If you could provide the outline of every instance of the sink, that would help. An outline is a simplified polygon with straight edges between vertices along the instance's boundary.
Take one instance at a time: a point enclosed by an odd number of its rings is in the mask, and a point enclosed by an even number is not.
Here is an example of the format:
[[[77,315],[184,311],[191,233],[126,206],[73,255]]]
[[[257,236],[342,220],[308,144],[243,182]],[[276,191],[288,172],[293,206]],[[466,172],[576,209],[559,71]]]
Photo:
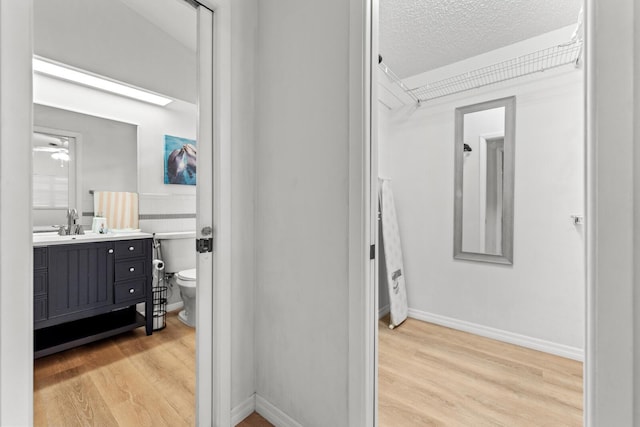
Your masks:
[[[88,233],[81,235],[60,235],[56,232],[43,232],[39,233],[33,233],[33,242],[54,241],[86,240],[89,239],[101,238],[105,238],[110,235],[106,234]]]
[[[152,234],[140,232],[130,232],[114,233],[100,234],[89,231],[85,231],[85,235],[60,235],[56,232],[45,232],[33,233],[33,246],[40,246],[75,243],[88,242],[93,242],[109,240],[136,239],[143,238],[149,238],[153,237]]]

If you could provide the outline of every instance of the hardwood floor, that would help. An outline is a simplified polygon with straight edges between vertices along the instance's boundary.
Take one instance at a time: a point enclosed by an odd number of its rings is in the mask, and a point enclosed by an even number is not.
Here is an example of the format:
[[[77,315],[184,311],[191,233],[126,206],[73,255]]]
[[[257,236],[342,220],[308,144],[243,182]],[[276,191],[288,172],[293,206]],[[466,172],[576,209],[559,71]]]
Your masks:
[[[582,426],[583,383],[582,376],[582,363],[412,319],[408,319],[404,324],[393,330],[389,330],[385,321],[379,323],[379,425],[383,427],[424,426]]]
[[[379,426],[386,427],[443,425],[450,426],[582,426],[582,363],[411,319],[396,329],[390,331],[384,322],[380,322],[379,371]],[[34,425],[39,426],[123,426],[193,426],[195,422],[195,333],[178,320],[176,313],[169,313],[166,329],[146,338],[143,329],[37,360],[34,365]],[[267,427],[272,425],[255,413],[239,424],[240,427]]]
[[[270,423],[258,414],[254,412],[254,413],[238,424],[236,427],[273,427],[273,424]]]
[[[34,426],[91,426],[107,427],[114,426],[167,426],[174,427],[195,425],[195,330],[180,323],[175,312],[167,315],[167,328],[147,337],[143,328],[116,337],[36,360],[34,364]],[[272,425],[255,413],[240,424],[244,427],[263,427]]]

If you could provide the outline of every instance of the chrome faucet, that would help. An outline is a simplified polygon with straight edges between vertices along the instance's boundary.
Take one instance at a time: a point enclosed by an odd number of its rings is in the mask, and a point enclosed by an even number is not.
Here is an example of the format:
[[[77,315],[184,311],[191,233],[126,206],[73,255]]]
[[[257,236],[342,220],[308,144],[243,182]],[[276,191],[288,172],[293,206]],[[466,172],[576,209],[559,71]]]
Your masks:
[[[73,231],[75,231],[75,227],[76,221],[79,217],[78,216],[77,209],[73,208],[75,209],[69,209],[67,213],[67,226],[68,234],[77,234]]]
[[[58,232],[59,235],[78,235],[85,234],[81,224],[76,224],[76,222],[79,218],[78,214],[77,209],[69,209],[67,212],[67,227],[61,226]]]

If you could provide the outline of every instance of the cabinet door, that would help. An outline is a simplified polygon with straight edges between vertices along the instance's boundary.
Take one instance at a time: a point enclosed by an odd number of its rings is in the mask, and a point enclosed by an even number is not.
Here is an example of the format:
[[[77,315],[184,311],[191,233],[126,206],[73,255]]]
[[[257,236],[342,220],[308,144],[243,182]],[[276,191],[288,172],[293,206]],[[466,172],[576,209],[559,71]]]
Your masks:
[[[47,319],[47,296],[38,296],[34,298],[34,322],[42,321]]]
[[[48,274],[49,283],[48,292],[48,309],[49,319],[79,312],[86,312],[89,316],[93,310],[113,303],[114,263],[114,252],[113,242],[101,242],[99,243],[73,244],[54,246],[49,247],[48,262],[49,267]]]

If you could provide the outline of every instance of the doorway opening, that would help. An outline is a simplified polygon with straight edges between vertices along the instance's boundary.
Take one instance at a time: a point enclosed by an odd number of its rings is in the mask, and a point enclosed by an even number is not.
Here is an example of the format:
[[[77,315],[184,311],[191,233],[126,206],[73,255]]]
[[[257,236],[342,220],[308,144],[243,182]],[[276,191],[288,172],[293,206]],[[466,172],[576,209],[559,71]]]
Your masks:
[[[382,58],[373,73],[373,187],[379,176],[392,185],[400,239],[408,318],[402,323],[384,318],[394,304],[390,267],[388,254],[399,252],[381,242],[375,270],[381,285],[376,284],[379,317],[377,421],[379,425],[409,425],[419,419],[423,424],[466,425],[489,423],[524,424],[539,416],[538,408],[547,408],[548,423],[582,425],[583,416],[583,365],[585,356],[586,236],[581,220],[585,211],[585,156],[584,70],[579,52],[583,49],[581,1],[545,17],[548,11],[532,12],[541,22],[539,29],[514,41],[502,36],[494,45],[475,31],[469,39],[464,28],[456,28],[455,19],[438,18],[439,8],[422,4],[415,14],[400,12],[393,1],[374,2],[374,45]],[[515,96],[513,141],[489,122],[477,133],[470,113],[457,120],[455,110],[481,105]],[[562,64],[545,64],[545,73],[531,73],[492,81],[501,66],[536,52],[575,48],[578,56]],[[425,22],[447,22],[447,28],[433,31],[450,31],[455,41],[442,57],[415,40],[436,40],[424,31]],[[498,259],[513,245],[513,259]],[[527,405],[520,407],[517,395],[528,395]],[[484,82],[473,82],[476,71],[486,77]],[[461,251],[455,250],[454,235],[460,238]],[[411,38],[398,28],[412,27]],[[516,147],[512,165],[508,150]],[[501,112],[502,123],[511,121]],[[408,24],[406,16],[417,17]],[[459,199],[461,210],[453,209]],[[513,234],[504,233],[512,225]]]
[[[34,233],[34,250],[42,254],[42,281],[35,281],[34,301],[43,318],[35,318],[37,359],[35,369],[34,417],[36,425],[59,424],[89,416],[103,424],[133,424],[144,419],[160,424],[191,425],[229,417],[213,390],[213,265],[215,257],[209,250],[196,256],[194,239],[207,237],[204,228],[212,229],[214,202],[218,204],[213,187],[214,132],[213,47],[213,12],[198,3],[171,0],[147,10],[138,2],[105,2],[93,5],[100,10],[67,10],[47,2],[35,2],[35,53],[66,69],[148,94],[167,96],[168,103],[157,105],[134,99],[105,87],[91,88],[88,82],[77,84],[70,78],[48,75],[37,69],[34,78],[34,124],[74,131],[83,139],[82,155],[74,158],[78,173],[73,183],[79,190],[79,198],[67,200],[65,223],[72,223],[78,234],[65,231],[65,237],[50,233]],[[195,324],[182,325],[177,314],[186,299],[176,270],[165,276],[160,266],[170,261],[158,259],[159,233],[188,234],[191,268],[197,269]],[[68,19],[69,13],[88,26],[50,30],[58,20]],[[163,319],[158,318],[156,295],[175,311]],[[167,172],[194,178],[190,182],[166,181]],[[90,49],[100,50],[102,57],[93,57],[81,40],[95,40]],[[184,20],[179,31],[190,31],[188,35],[176,33],[176,19]],[[155,292],[165,279],[166,297]],[[223,392],[230,385],[222,379],[217,391]],[[100,25],[112,19],[120,23],[117,27]],[[65,334],[72,336],[61,345],[57,340]],[[146,326],[125,334],[118,334],[136,326]],[[61,252],[68,253],[62,263],[57,257]],[[86,397],[73,393],[80,388],[86,392]],[[85,398],[91,407],[77,406]],[[105,226],[96,231],[96,220]],[[60,282],[68,287],[58,293]],[[128,63],[126,71],[116,63]]]

